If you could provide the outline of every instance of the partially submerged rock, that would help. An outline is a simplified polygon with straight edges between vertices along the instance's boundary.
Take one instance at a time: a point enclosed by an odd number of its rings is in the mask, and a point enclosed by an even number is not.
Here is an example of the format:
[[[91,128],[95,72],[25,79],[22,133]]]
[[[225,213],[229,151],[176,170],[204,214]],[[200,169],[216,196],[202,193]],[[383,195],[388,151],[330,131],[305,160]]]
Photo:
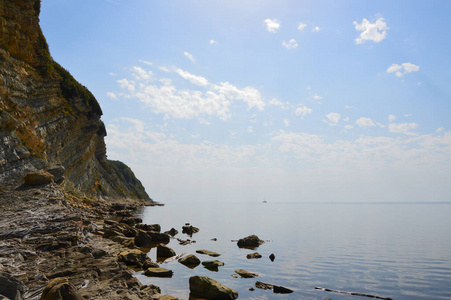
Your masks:
[[[69,282],[67,278],[61,277],[60,278],[56,278],[50,281],[47,285],[43,291],[40,299],[43,300],[81,300],[83,299],[80,295],[75,287]]]
[[[198,266],[201,262],[195,255],[191,254],[190,254],[178,260],[178,262],[190,268],[194,268]]]
[[[196,250],[196,253],[208,255],[213,257],[217,257],[221,255],[222,254],[213,251],[205,250],[201,249],[203,250]]]
[[[272,253],[269,257],[272,262],[275,260],[275,255],[273,254]]]
[[[144,273],[144,275],[151,277],[172,277],[173,273],[173,271],[163,268],[159,267],[157,268],[148,268]]]
[[[178,234],[178,232],[175,228],[171,228],[170,230],[165,232],[165,233],[171,235],[169,236],[174,236]]]
[[[242,269],[239,269],[234,271],[243,278],[254,278],[259,276],[259,274],[254,272],[247,271]]]
[[[237,243],[238,247],[243,248],[248,248],[253,249],[259,246],[264,243],[264,241],[259,239],[258,236],[254,235],[252,235],[245,237],[246,238],[239,239]]]
[[[191,225],[186,225],[182,227],[182,233],[183,233],[187,234],[191,236],[195,233],[199,232],[199,228],[195,227]]]
[[[220,283],[215,280],[208,277],[202,276],[194,276],[189,278],[190,296],[200,298],[206,299],[229,300],[233,300],[238,298],[238,292]]]
[[[175,256],[176,256],[176,254],[174,250],[166,246],[162,245],[158,245],[157,248],[157,257],[160,258],[169,258]]]
[[[257,259],[262,258],[262,255],[257,252],[254,253],[248,254],[246,255],[247,259]]]
[[[281,293],[285,294],[294,292],[292,290],[281,286],[274,285],[258,281],[254,284],[258,288],[267,290],[272,289],[274,293]]]
[[[202,262],[202,265],[206,268],[211,271],[215,271],[217,272],[219,267],[222,266],[224,266],[224,263],[220,261],[216,260],[212,260],[214,261],[206,261]]]

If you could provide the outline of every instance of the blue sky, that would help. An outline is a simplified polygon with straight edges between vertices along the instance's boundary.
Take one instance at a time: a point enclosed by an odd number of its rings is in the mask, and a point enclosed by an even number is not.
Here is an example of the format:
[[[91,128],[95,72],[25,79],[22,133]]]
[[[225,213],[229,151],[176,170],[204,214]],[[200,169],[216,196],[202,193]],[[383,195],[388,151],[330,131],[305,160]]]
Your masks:
[[[102,107],[108,134],[106,138],[109,159],[121,160],[130,165],[151,196],[159,202],[184,201],[334,201],[449,201],[451,192],[451,62],[449,58],[451,21],[451,2],[447,1],[229,1],[206,1],[44,0],[42,4],[41,24],[53,57],[94,93]]]

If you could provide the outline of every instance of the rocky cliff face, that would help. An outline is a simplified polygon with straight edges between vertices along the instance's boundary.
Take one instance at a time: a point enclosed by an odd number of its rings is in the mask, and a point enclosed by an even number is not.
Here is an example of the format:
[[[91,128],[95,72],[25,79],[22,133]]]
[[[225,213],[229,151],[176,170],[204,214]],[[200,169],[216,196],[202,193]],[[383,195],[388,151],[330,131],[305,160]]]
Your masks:
[[[100,119],[102,111],[95,97],[72,77],[69,72],[51,59],[48,47],[39,25],[40,0],[0,0],[0,185],[19,183],[27,172],[42,169],[51,171],[59,178],[64,170],[63,186],[95,197],[118,198],[150,199],[141,184],[129,169],[107,160],[104,138],[106,134],[105,126]]]

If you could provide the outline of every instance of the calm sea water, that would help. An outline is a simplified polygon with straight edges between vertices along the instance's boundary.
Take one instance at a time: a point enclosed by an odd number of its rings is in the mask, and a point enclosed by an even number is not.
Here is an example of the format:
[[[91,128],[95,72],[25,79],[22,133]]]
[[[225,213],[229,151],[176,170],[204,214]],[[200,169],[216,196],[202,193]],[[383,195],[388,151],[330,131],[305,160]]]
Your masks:
[[[186,239],[190,237],[181,233],[181,228],[186,222],[201,229],[192,237],[196,244],[182,246],[174,239],[167,245],[178,253],[195,254],[201,261],[217,259],[225,263],[217,272],[209,271],[201,265],[192,270],[175,261],[161,265],[174,271],[173,278],[149,278],[139,273],[135,274],[143,284],[154,284],[161,287],[163,294],[169,294],[184,299],[189,299],[189,278],[195,275],[208,276],[238,291],[240,299],[369,299],[356,296],[331,293],[315,290],[315,286],[332,289],[370,294],[397,299],[451,299],[451,204],[364,204],[348,203],[344,204],[328,203],[316,204],[308,203],[169,203],[162,207],[147,207],[141,213],[144,223],[161,225],[163,231],[175,228],[180,231],[176,237]],[[256,249],[264,257],[260,259],[247,259],[246,255],[255,251],[238,248],[234,240],[244,237],[254,233],[267,242]],[[248,291],[258,281],[289,287],[295,293],[282,295],[259,289]],[[259,273],[260,277],[251,279],[235,278],[231,276],[237,268]],[[220,252],[221,256],[217,258],[194,253],[198,248]],[[148,254],[152,260],[156,261],[156,251],[153,247]],[[272,262],[268,257],[273,252],[277,258]]]

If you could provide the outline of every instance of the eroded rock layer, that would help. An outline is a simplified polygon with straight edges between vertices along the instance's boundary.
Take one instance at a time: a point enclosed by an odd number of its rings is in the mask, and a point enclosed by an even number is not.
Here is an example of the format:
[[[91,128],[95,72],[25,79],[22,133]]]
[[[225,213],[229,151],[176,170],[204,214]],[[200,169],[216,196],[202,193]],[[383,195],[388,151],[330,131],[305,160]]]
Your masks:
[[[51,58],[48,47],[39,25],[40,0],[1,0],[0,5],[0,184],[18,184],[27,172],[42,170],[63,170],[64,179],[60,182],[65,188],[72,189],[91,196],[107,198],[126,198],[150,200],[139,180],[136,179],[130,169],[122,164],[109,162],[106,157],[106,148],[104,140],[106,133],[105,127],[100,118],[102,111],[96,99],[88,89],[79,83],[62,67]]]

